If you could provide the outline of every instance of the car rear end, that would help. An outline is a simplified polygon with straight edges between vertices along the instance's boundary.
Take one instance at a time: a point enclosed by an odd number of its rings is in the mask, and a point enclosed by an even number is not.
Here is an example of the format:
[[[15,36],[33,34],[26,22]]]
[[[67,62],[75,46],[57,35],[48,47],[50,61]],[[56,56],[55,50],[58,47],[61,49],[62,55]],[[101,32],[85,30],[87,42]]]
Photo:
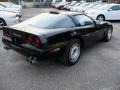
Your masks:
[[[48,47],[45,41],[42,36],[43,35],[38,36],[40,35],[37,35],[25,32],[18,30],[5,27],[3,29],[3,33],[2,42],[3,42],[5,46],[4,48],[7,50],[11,49],[19,53],[29,57],[33,57],[37,58],[41,57],[42,58],[50,54],[51,52],[51,48],[48,48]]]

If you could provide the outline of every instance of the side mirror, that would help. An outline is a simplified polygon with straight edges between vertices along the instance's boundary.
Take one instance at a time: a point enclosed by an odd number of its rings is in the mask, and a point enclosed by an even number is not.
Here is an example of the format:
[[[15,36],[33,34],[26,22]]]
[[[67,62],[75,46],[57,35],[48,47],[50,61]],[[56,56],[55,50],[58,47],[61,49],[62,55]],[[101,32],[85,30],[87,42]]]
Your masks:
[[[108,11],[112,11],[112,9],[108,9]]]

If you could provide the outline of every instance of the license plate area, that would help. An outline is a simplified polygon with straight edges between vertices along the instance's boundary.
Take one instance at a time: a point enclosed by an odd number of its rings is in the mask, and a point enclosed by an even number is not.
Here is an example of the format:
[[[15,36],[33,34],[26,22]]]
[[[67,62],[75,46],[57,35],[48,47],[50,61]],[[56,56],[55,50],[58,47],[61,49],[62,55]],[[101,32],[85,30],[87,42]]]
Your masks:
[[[17,37],[12,37],[12,44],[19,46],[25,42],[21,39],[22,38]]]

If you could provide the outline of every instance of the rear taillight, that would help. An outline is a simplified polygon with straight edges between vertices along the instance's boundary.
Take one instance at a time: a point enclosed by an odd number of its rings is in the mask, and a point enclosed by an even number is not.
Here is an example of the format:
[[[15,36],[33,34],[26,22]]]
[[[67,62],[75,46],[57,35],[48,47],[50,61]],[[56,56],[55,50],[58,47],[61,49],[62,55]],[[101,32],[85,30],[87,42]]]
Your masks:
[[[30,35],[28,35],[27,38],[27,43],[32,43],[33,41],[33,37]]]
[[[40,38],[36,36],[34,39],[34,43],[38,45],[41,43]]]
[[[26,39],[27,39],[27,43],[31,44],[40,45],[41,43],[41,41],[39,37],[37,36],[32,35],[28,35]]]

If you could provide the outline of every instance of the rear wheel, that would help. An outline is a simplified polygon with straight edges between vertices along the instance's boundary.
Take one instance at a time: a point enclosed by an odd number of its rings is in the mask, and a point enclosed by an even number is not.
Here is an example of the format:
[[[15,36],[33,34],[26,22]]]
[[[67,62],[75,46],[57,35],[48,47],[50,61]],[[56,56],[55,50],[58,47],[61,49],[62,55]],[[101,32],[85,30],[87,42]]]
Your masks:
[[[113,32],[112,28],[109,28],[105,33],[103,39],[103,41],[110,41],[112,36],[112,32]]]
[[[0,19],[0,30],[2,30],[5,25],[6,27],[6,22],[2,19]]]
[[[79,40],[78,39],[74,39],[72,40],[71,40],[65,52],[62,57],[61,59],[60,57],[61,62],[65,64],[72,65],[76,63],[78,61],[81,54],[81,44]]]
[[[105,21],[105,16],[103,15],[98,15],[97,18],[97,20],[101,21]]]

